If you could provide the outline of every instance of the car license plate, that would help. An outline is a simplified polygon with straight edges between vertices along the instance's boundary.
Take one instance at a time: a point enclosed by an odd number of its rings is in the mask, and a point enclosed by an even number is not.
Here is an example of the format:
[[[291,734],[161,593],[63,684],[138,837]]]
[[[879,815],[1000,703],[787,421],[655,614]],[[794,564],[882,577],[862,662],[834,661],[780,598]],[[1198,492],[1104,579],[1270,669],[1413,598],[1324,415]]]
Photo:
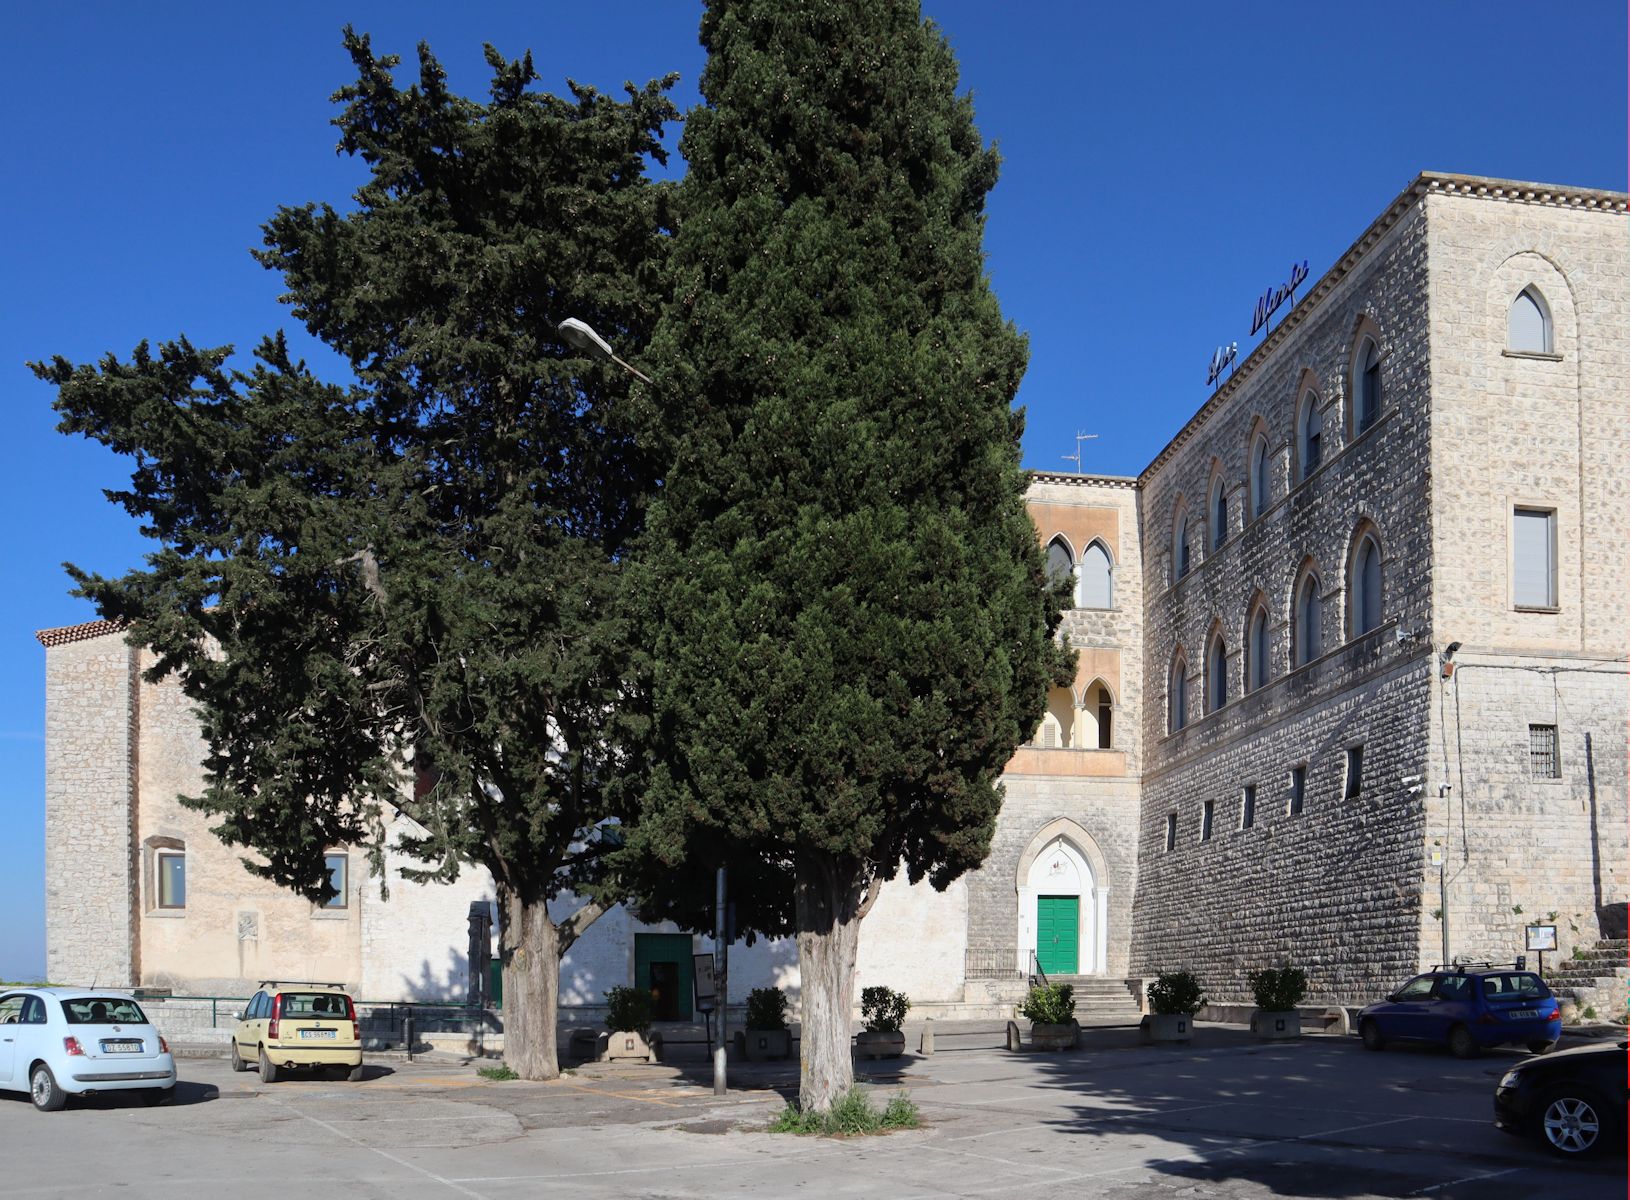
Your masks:
[[[121,1040],[105,1040],[100,1043],[104,1053],[136,1053],[142,1051],[143,1045],[141,1041]]]
[[[1535,1019],[1539,1015],[1537,1010],[1529,1009],[1514,1009],[1507,1012],[1507,1018],[1512,1020]]]
[[[336,1036],[336,1031],[329,1029],[306,1029],[301,1031],[301,1037],[308,1039],[328,1039],[333,1040]]]

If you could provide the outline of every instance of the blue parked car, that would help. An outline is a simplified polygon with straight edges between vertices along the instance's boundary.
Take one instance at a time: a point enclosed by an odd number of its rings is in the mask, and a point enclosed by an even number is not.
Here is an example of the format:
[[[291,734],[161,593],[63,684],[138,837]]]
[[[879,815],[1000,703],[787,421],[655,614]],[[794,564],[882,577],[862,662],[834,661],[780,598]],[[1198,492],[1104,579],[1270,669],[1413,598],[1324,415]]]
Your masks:
[[[1559,1002],[1536,973],[1518,968],[1469,963],[1445,967],[1414,977],[1383,1001],[1364,1008],[1359,1015],[1359,1033],[1367,1049],[1380,1050],[1391,1040],[1414,1040],[1444,1045],[1459,1058],[1471,1058],[1486,1048],[1508,1044],[1524,1045],[1537,1055],[1550,1051],[1561,1035]]]

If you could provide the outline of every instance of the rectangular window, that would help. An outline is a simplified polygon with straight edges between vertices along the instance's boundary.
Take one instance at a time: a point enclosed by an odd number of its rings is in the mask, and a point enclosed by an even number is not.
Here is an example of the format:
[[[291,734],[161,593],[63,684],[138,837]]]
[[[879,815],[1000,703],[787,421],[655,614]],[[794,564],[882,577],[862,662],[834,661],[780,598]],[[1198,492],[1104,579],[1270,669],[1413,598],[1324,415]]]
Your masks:
[[[1530,777],[1544,779],[1557,779],[1561,776],[1558,749],[1558,731],[1555,725],[1530,724],[1529,732]]]
[[[1167,814],[1166,823],[1166,833],[1165,846],[1167,853],[1175,849],[1177,818],[1175,813]]]
[[[325,854],[325,865],[330,885],[336,889],[337,894],[324,903],[324,909],[345,909],[348,905],[347,887],[348,883],[348,857],[345,853]]]
[[[185,860],[184,853],[162,852],[156,855],[156,870],[158,881],[158,907],[163,908],[184,908],[186,899]]]
[[[1253,784],[1244,786],[1241,815],[1241,829],[1253,828],[1256,799],[1256,786]]]
[[[1213,800],[1206,800],[1203,804],[1201,830],[1201,841],[1207,841],[1211,839],[1214,808]]]
[[[1297,765],[1291,769],[1288,811],[1289,815],[1297,815],[1303,811],[1305,795],[1306,771],[1306,765]]]
[[[1556,580],[1556,510],[1515,508],[1513,518],[1513,604],[1519,608],[1555,608],[1558,604]]]
[[[1346,754],[1346,771],[1344,795],[1346,799],[1354,799],[1360,795],[1362,784],[1362,768],[1363,746],[1348,747]]]

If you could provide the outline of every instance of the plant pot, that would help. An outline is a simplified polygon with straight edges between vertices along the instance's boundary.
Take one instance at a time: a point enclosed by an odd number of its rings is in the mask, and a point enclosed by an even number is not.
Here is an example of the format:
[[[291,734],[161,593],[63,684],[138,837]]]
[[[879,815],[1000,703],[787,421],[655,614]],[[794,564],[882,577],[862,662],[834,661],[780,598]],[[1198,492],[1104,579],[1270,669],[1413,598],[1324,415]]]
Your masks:
[[[1079,1044],[1079,1022],[1073,1021],[1066,1023],[1033,1023],[1031,1027],[1031,1048],[1040,1051],[1059,1051],[1073,1049]]]
[[[863,1031],[855,1036],[855,1054],[871,1059],[899,1057],[904,1051],[905,1041],[903,1032]]]
[[[757,1062],[787,1059],[790,1055],[790,1033],[786,1030],[756,1030],[748,1029],[742,1035],[743,1040],[742,1049],[747,1060]]]
[[[1192,1039],[1192,1016],[1185,1014],[1151,1014],[1144,1017],[1140,1025],[1141,1040],[1147,1043],[1189,1043]]]
[[[613,1031],[599,1034],[599,1052],[596,1059],[603,1062],[622,1061],[636,1061],[655,1062],[660,1061],[662,1039],[660,1033],[641,1034],[634,1031]]]
[[[1301,1034],[1300,1016],[1296,1010],[1282,1011],[1259,1010],[1254,1011],[1251,1018],[1251,1030],[1257,1037],[1268,1040],[1282,1040],[1299,1038]]]

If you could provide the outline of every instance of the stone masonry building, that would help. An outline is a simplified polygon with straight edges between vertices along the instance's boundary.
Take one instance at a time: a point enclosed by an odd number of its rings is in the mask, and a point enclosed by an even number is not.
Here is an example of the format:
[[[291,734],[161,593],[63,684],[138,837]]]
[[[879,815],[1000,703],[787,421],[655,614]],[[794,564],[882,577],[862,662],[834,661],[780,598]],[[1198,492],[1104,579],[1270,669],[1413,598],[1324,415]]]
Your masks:
[[[898,881],[886,887],[862,931],[859,980],[906,990],[921,1016],[1006,1012],[1034,974],[1075,979],[1088,1005],[1131,1005],[1143,978],[1187,967],[1219,1002],[1243,1002],[1249,969],[1287,962],[1307,969],[1315,1001],[1363,1002],[1446,955],[1496,960],[1524,952],[1524,925],[1556,924],[1563,959],[1605,943],[1620,960],[1630,882],[1626,757],[1630,547],[1630,233],[1625,194],[1428,173],[1416,178],[1282,318],[1138,477],[1037,474],[1027,499],[1051,568],[1076,581],[1063,633],[1080,654],[1074,685],[1053,691],[1041,727],[1005,771],[1006,799],[988,861],[942,893]],[[39,634],[47,650],[47,948],[52,979],[240,995],[261,976],[342,979],[370,1000],[463,998],[468,989],[466,914],[494,894],[480,870],[447,887],[392,880],[384,901],[354,848],[333,848],[343,897],[321,910],[252,876],[175,797],[201,789],[202,740],[176,685],[141,681],[144,657],[104,621]],[[614,910],[591,928],[562,965],[562,1006],[593,1009],[612,983],[657,986],[673,1019],[695,1014],[691,956],[712,943]],[[797,991],[794,947],[764,942],[731,952],[731,994],[771,982]],[[1586,996],[1623,1008],[1623,969],[1573,981]]]

